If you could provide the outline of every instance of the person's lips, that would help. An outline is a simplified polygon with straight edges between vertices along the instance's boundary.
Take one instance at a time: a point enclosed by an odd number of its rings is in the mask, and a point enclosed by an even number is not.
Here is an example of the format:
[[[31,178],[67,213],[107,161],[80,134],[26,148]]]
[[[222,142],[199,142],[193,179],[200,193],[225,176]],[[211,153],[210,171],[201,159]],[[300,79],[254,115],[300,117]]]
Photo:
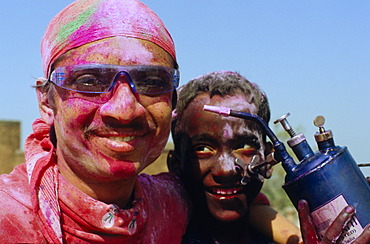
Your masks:
[[[124,153],[128,153],[135,150],[139,143],[143,142],[145,137],[149,134],[149,130],[143,130],[137,131],[127,130],[101,131],[97,130],[95,131],[90,131],[88,138],[96,146],[103,152],[110,153],[108,152]]]
[[[129,142],[135,139],[137,137],[135,136],[111,136],[107,137],[108,139],[118,142]]]
[[[243,187],[239,186],[229,187],[223,187],[215,186],[213,187],[206,187],[206,192],[212,195],[217,198],[231,198],[243,193]]]

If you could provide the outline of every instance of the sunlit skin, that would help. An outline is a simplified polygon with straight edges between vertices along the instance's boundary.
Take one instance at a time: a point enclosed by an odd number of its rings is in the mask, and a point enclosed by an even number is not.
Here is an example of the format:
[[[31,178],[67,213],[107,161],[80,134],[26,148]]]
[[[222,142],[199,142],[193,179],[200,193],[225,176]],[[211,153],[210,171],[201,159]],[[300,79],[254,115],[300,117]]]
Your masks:
[[[84,192],[96,199],[124,207],[128,202],[134,186],[138,173],[151,163],[159,156],[165,145],[169,136],[172,106],[171,102],[173,91],[153,96],[137,94],[133,92],[123,75],[109,95],[103,95],[109,98],[102,103],[98,95],[89,95],[70,91],[54,86],[52,92],[54,97],[55,105],[51,104],[46,95],[38,94],[41,112],[44,119],[49,125],[54,125],[57,141],[56,154],[58,158],[58,166],[61,173],[67,180]],[[157,65],[167,67],[174,67],[174,62],[170,55],[161,48],[148,41],[124,37],[114,37],[87,44],[72,50],[65,54],[54,63],[53,68],[76,64],[97,63],[119,65]]]
[[[184,112],[181,121],[181,126],[182,130],[190,138],[197,162],[184,162],[183,167],[192,167],[190,175],[192,175],[194,182],[201,181],[203,187],[202,191],[205,196],[210,213],[216,218],[222,221],[232,221],[237,220],[244,216],[248,210],[247,197],[255,198],[255,193],[248,196],[248,191],[246,191],[240,183],[241,172],[235,166],[235,159],[239,158],[248,163],[254,155],[258,155],[264,159],[264,144],[262,138],[262,134],[256,129],[251,129],[245,124],[244,120],[232,117],[223,117],[207,111],[203,111],[203,105],[226,106],[236,110],[252,113],[256,113],[256,108],[254,104],[250,104],[244,95],[237,95],[222,97],[216,95],[211,98],[207,93],[200,94],[192,101]],[[258,183],[253,191],[258,192],[262,184]]]

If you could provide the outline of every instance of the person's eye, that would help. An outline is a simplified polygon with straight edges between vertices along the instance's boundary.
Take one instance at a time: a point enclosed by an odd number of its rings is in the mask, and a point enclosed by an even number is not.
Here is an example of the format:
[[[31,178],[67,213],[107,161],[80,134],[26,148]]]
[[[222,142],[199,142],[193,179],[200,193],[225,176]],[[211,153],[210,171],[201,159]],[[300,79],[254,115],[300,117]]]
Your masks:
[[[93,74],[83,74],[74,79],[74,81],[72,85],[71,83],[71,88],[78,91],[95,92],[102,92],[107,91],[110,85],[108,82],[106,82]]]
[[[199,145],[194,147],[194,150],[198,158],[206,158],[210,157],[216,153],[216,152],[212,147],[205,145]]]
[[[101,83],[99,79],[95,76],[90,74],[86,74],[78,77],[74,80],[74,83],[78,86],[93,86],[100,85]]]
[[[243,144],[238,145],[234,150],[235,153],[240,154],[247,156],[248,156],[252,155],[257,154],[257,148],[251,145],[246,143],[241,143]]]
[[[166,87],[166,82],[158,77],[148,77],[148,78],[142,81],[137,84],[139,86],[149,87],[162,88]]]

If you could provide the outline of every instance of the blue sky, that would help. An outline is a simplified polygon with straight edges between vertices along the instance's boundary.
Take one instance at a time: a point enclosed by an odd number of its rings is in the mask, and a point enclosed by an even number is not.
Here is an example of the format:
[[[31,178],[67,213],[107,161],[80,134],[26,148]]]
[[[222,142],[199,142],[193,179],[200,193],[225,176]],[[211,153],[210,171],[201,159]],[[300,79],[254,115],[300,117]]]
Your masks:
[[[288,120],[293,127],[302,128],[310,144],[314,147],[313,134],[317,131],[312,122],[316,115],[324,115],[327,121],[325,128],[332,130],[337,144],[347,146],[357,162],[370,162],[370,132],[367,127],[370,123],[370,113],[368,107],[370,103],[370,1],[365,0],[351,1],[339,0],[335,1],[323,0],[302,1],[268,0],[214,0],[210,1],[188,0],[144,0],[163,20],[174,38],[181,72],[181,85],[195,77],[211,71],[224,70],[238,71],[251,81],[257,83],[268,95],[272,111],[272,121],[288,112],[292,113]],[[45,27],[54,15],[72,1],[68,0],[0,0],[0,23],[2,27],[0,42],[0,65],[2,92],[0,99],[0,119],[9,120],[20,120],[22,124],[22,142],[31,131],[31,122],[39,116],[35,93],[31,87],[37,77],[42,76],[39,46]],[[370,167],[364,169],[366,175],[370,177]],[[275,132],[279,129],[270,124]]]

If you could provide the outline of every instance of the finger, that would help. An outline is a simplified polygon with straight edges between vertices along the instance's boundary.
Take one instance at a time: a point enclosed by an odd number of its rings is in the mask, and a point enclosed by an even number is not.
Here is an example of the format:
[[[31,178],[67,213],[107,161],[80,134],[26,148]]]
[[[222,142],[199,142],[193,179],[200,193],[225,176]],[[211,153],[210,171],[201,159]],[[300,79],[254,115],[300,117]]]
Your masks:
[[[337,217],[329,227],[324,236],[322,243],[333,243],[337,240],[338,240],[348,222],[354,214],[355,212],[354,208],[350,206],[346,206],[340,213]]]
[[[312,219],[311,215],[310,214],[308,204],[306,200],[300,200],[298,203],[298,213],[300,222],[300,226],[303,240],[304,243],[311,243],[309,244],[319,243],[319,240],[316,233]]]
[[[365,244],[370,243],[370,224],[368,224],[364,229],[364,230],[358,238],[353,242],[351,243],[354,244]]]

